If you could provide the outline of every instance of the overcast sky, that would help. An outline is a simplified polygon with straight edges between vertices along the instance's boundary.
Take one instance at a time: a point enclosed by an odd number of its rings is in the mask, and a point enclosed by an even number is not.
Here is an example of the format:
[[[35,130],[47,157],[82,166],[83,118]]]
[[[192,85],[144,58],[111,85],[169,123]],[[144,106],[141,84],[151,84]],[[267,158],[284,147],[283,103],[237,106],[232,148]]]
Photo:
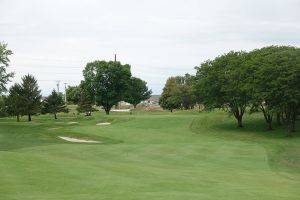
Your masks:
[[[56,87],[56,80],[61,80],[61,91],[64,82],[70,85],[77,85],[82,79],[82,71],[87,62],[96,60],[113,60],[114,54],[117,53],[117,60],[132,65],[132,74],[145,80],[156,95],[160,94],[165,81],[169,76],[182,75],[186,73],[195,74],[194,67],[204,61],[215,57],[231,50],[249,50],[268,45],[289,45],[300,46],[300,0],[294,0],[147,0],[109,0],[105,1],[87,0],[70,1],[56,0],[0,0],[0,41],[4,41],[15,54],[11,57],[11,70],[17,72],[13,81],[18,82],[22,76],[28,73],[35,75],[38,80],[44,95],[49,94],[52,89]]]

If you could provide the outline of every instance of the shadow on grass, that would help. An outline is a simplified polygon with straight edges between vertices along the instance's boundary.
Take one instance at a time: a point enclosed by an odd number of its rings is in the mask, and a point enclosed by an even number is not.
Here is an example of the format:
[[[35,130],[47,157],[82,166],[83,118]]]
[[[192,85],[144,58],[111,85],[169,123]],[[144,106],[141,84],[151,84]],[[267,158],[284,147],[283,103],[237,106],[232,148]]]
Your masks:
[[[236,121],[234,117],[230,117],[226,114],[222,114],[214,115],[205,114],[202,116],[195,118],[190,126],[190,128],[194,133],[208,135],[213,135],[217,137],[232,139],[246,140],[249,139],[254,140],[261,141],[261,139],[290,139],[290,137],[287,137],[287,134],[285,125],[280,125],[280,126],[275,123],[273,125],[273,130],[268,130],[267,125],[264,120],[261,116],[257,114],[249,115],[245,115],[243,122],[244,127],[238,127]],[[299,131],[299,120],[296,125],[296,130],[292,138],[300,138]]]

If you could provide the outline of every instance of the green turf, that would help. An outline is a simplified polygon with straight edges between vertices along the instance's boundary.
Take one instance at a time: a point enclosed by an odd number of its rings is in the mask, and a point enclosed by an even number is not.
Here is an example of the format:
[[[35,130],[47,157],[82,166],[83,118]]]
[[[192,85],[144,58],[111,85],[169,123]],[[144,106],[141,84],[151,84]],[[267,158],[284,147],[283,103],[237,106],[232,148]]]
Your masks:
[[[114,113],[107,117],[99,112],[90,118],[71,114],[61,116],[57,121],[50,116],[36,116],[30,124],[24,120],[18,124],[14,119],[0,119],[0,200],[7,200],[97,200],[102,199],[117,200],[139,200],[144,199],[179,200],[220,199],[224,200],[244,199],[268,199],[272,200],[281,199],[300,199],[300,141],[299,132],[292,138],[285,137],[284,127],[275,127],[276,131],[266,131],[264,122],[260,114],[245,115],[245,125],[243,129],[237,128],[234,119],[222,112],[202,113],[195,111],[178,111],[174,113],[156,111],[152,112]],[[83,144],[71,143],[60,140],[56,136],[69,136],[102,141],[102,144]],[[110,126],[95,126],[97,122],[112,122]],[[75,121],[79,124],[66,124]]]

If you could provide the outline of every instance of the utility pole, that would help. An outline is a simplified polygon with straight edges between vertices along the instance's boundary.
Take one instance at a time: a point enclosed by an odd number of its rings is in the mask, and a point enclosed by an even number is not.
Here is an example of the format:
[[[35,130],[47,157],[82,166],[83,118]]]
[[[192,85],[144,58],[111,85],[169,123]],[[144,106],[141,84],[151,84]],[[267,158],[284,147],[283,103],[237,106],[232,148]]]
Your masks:
[[[67,104],[67,94],[66,90],[67,88],[66,87],[67,83],[64,83],[65,87],[65,104]]]
[[[60,82],[61,81],[57,80],[57,85],[56,83],[57,89],[57,93],[59,93],[59,88]]]
[[[120,102],[118,102],[115,106],[116,109],[120,108]],[[117,62],[117,56],[118,55],[114,54],[114,62]]]

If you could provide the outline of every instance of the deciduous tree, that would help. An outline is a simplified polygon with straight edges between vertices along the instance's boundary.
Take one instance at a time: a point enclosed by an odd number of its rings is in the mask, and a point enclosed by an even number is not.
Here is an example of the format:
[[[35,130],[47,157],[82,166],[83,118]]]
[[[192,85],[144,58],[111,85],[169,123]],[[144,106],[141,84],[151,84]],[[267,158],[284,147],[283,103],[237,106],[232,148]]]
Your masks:
[[[227,110],[234,115],[237,120],[239,128],[243,126],[242,119],[246,109],[247,105],[249,105],[249,95],[248,90],[244,87],[245,83],[244,79],[248,76],[245,70],[245,65],[247,58],[247,52],[234,52],[232,51],[228,53],[218,57],[212,61],[207,61],[202,63],[200,67],[196,67],[197,71],[196,77],[198,84],[198,88],[197,89],[199,92],[206,109],[217,108],[221,108]]]
[[[0,42],[0,95],[4,92],[8,91],[7,90],[6,85],[9,81],[14,75],[15,74],[11,72],[7,72],[7,69],[9,65],[10,59],[9,61],[9,57],[12,53],[12,51],[8,49],[7,48],[7,44],[3,43]]]
[[[138,104],[142,101],[149,99],[151,97],[152,91],[148,89],[147,84],[147,83],[139,78],[135,77],[132,77],[130,80],[129,87],[128,91],[125,96],[125,101],[129,103],[133,104],[134,108],[136,108],[137,104]]]
[[[96,104],[103,107],[107,115],[108,115],[112,107],[122,100],[124,100],[125,94],[128,92],[130,79],[131,77],[130,65],[127,64],[123,65],[119,62],[115,62],[111,61],[108,62],[104,61],[93,61],[95,62],[88,63],[83,71],[84,81],[86,85],[86,89],[93,100],[95,100]]]
[[[163,91],[159,100],[159,105],[164,109],[170,110],[172,113],[174,109],[176,109],[181,108],[182,102],[182,97],[179,85],[177,84],[176,79],[175,77],[170,77],[167,81],[163,89]]]

